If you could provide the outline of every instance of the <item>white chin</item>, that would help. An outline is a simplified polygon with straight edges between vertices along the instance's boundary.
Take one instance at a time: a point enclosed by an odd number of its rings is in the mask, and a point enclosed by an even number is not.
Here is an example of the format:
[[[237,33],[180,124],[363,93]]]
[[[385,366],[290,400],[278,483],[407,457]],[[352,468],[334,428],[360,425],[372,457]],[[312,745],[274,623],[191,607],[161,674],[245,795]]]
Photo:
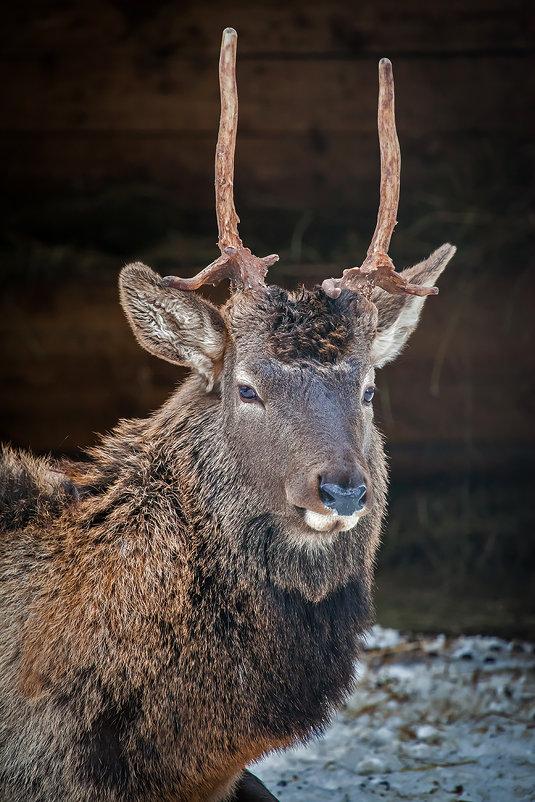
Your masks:
[[[328,532],[347,531],[353,528],[363,514],[363,510],[350,516],[341,516],[335,513],[325,514],[320,514],[307,509],[304,514],[305,523],[312,529],[318,532]]]

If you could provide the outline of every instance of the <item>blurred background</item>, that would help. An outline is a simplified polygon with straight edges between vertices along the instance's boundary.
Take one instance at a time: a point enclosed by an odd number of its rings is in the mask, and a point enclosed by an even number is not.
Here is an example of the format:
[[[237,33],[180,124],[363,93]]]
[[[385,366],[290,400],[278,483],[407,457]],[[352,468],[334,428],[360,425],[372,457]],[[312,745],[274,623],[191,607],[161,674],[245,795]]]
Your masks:
[[[163,274],[191,275],[218,255],[213,193],[213,164],[219,114],[217,63],[222,29],[229,25],[238,29],[238,82],[240,105],[235,184],[241,236],[258,256],[277,251],[282,259],[270,272],[271,283],[311,285],[363,260],[374,227],[378,203],[379,159],[376,127],[377,59],[387,55],[394,64],[398,129],[403,159],[399,221],[390,252],[399,270],[421,259],[446,240],[458,245],[458,253],[440,282],[440,297],[428,300],[420,328],[402,357],[379,375],[376,414],[386,438],[391,468],[390,512],[378,567],[376,599],[380,623],[418,631],[483,632],[535,638],[534,409],[535,294],[533,289],[534,55],[534,4],[529,0],[361,0],[286,0],[257,5],[244,1],[32,0],[12,4],[2,13],[0,156],[2,177],[0,249],[1,310],[0,439],[37,451],[76,456],[121,417],[142,416],[161,404],[184,374],[138,348],[118,304],[117,275],[124,262],[142,260]],[[210,297],[223,301],[224,287]]]

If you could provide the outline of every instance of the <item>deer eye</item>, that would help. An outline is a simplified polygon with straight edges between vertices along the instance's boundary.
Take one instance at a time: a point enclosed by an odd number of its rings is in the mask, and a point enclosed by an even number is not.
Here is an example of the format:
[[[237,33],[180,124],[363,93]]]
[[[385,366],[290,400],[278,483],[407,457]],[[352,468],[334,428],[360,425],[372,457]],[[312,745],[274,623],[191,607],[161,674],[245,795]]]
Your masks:
[[[241,400],[247,403],[256,402],[261,402],[261,400],[254,389],[247,385],[239,385],[238,387],[239,395]]]
[[[377,388],[373,385],[370,385],[365,388],[362,399],[363,404],[370,404],[374,396],[375,392]]]

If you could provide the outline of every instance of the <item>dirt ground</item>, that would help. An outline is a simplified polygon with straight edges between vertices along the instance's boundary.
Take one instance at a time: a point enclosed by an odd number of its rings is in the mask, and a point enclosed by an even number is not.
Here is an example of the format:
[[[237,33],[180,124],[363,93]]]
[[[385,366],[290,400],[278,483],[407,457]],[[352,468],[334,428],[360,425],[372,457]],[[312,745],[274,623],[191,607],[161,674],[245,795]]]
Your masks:
[[[437,802],[531,802],[535,799],[535,645],[520,641],[507,641],[494,637],[418,637],[399,634],[396,630],[376,626],[370,634],[362,662],[356,668],[358,687],[324,736],[303,747],[268,757],[253,769],[282,802],[371,802],[375,800],[433,800]]]

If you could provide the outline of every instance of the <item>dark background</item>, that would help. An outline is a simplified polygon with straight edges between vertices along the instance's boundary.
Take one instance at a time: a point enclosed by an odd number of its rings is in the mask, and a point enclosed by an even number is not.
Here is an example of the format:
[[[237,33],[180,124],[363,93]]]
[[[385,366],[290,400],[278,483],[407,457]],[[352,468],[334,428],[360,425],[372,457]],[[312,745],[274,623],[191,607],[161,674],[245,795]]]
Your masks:
[[[3,17],[0,35],[2,222],[0,237],[1,313],[0,438],[36,451],[77,455],[120,417],[144,415],[167,398],[181,373],[138,349],[120,310],[115,284],[122,264],[139,258],[164,274],[190,275],[217,256],[213,190],[213,162],[219,112],[217,65],[221,33],[228,24],[237,28],[240,111],[236,167],[236,201],[244,241],[258,256],[277,251],[282,259],[270,272],[271,283],[310,285],[362,261],[373,230],[378,202],[379,162],[376,128],[377,60],[388,55],[394,64],[398,128],[403,161],[400,211],[390,253],[399,269],[420,260],[444,241],[456,243],[459,251],[441,281],[441,296],[429,299],[420,328],[403,356],[380,374],[376,412],[387,438],[392,472],[390,510],[378,572],[377,604],[381,623],[422,630],[481,631],[535,637],[534,423],[533,394],[535,294],[533,290],[534,43],[533,4],[528,0],[366,0],[356,3],[285,0],[258,6],[248,2],[142,2],[122,0],[43,0],[12,5]]]

